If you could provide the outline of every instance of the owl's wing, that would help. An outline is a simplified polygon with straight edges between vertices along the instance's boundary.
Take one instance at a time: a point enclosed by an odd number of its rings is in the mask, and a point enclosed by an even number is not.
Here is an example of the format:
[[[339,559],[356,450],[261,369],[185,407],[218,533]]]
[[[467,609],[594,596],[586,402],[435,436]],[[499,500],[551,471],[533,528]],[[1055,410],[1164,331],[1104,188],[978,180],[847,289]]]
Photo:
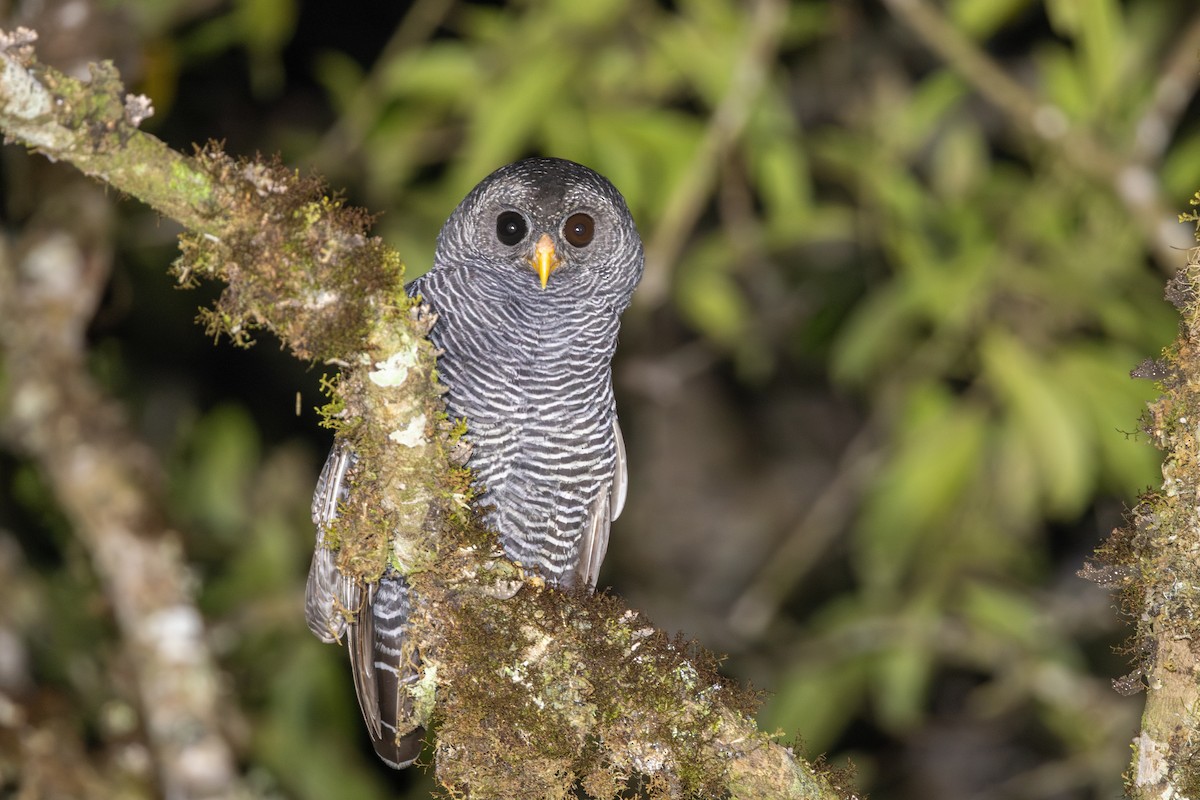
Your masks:
[[[388,578],[364,588],[337,570],[335,551],[326,546],[325,534],[350,492],[346,476],[357,459],[352,450],[340,441],[334,445],[321,472],[314,495],[312,513],[317,532],[316,545],[306,588],[306,618],[311,631],[324,642],[331,643],[346,638],[357,701],[378,755],[394,769],[409,766],[420,753],[423,729],[417,728],[397,736],[397,721],[412,718],[412,703],[405,686],[418,678],[417,667],[402,660],[403,630],[410,606],[407,586],[402,577]]]
[[[360,586],[348,579],[336,568],[336,553],[326,545],[326,534],[332,522],[337,516],[338,505],[346,500],[349,491],[344,478],[357,458],[347,445],[335,443],[319,476],[312,503],[312,517],[316,530],[316,539],[313,558],[307,580],[305,604],[306,619],[310,630],[325,643],[340,642],[347,629],[348,619],[359,612],[362,602]]]
[[[375,633],[373,604],[376,586],[372,585],[367,588],[367,598],[360,612],[348,627],[347,645],[356,695],[362,715],[373,740],[381,738],[381,716],[375,667],[374,647]]]
[[[610,494],[611,500],[611,520],[615,521],[622,513],[626,500],[628,485],[628,475],[626,453],[622,432],[617,418],[614,413],[613,423],[616,446],[616,464],[613,482]]]
[[[571,584],[595,589],[600,568],[607,552],[611,523],[620,515],[626,500],[628,476],[625,447],[619,423],[614,414],[613,427],[616,449],[616,461],[611,483],[597,497],[590,508],[583,536],[580,543],[579,558]]]

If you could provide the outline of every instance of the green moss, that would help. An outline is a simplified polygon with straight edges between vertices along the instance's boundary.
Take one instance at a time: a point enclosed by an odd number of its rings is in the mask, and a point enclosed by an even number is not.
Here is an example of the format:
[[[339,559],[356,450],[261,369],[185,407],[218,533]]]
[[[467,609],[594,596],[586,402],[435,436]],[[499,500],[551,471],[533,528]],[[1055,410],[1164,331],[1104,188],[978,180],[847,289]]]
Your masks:
[[[457,444],[466,434],[468,429],[467,420],[464,416],[452,421],[452,425],[446,434],[448,442],[452,445]]]
[[[1149,372],[1159,378],[1161,397],[1148,408],[1141,426],[1156,446],[1167,454],[1163,464],[1162,490],[1145,493],[1121,527],[1097,550],[1097,562],[1084,573],[1119,591],[1124,612],[1139,621],[1139,629],[1127,650],[1147,656],[1155,652],[1155,640],[1164,636],[1196,641],[1200,635],[1200,587],[1197,580],[1180,578],[1196,572],[1193,554],[1200,549],[1200,528],[1197,524],[1194,507],[1200,463],[1200,385],[1181,376],[1200,375],[1200,307],[1196,302],[1200,265],[1191,262],[1171,283],[1167,295],[1180,308],[1183,321],[1180,338],[1168,348]],[[1196,214],[1184,216],[1195,221]]]
[[[723,797],[727,766],[712,745],[729,705],[756,705],[756,698],[739,697],[716,672],[716,659],[691,643],[667,637],[614,598],[526,588],[511,600],[468,604],[456,611],[452,624],[454,634],[441,655],[449,670],[444,685],[451,688],[440,709],[442,750],[456,753],[453,761],[439,760],[439,773],[449,776],[451,790],[470,775],[472,789],[479,790],[479,776],[499,796],[559,797],[578,781],[590,797],[643,796]],[[645,779],[633,790],[627,780],[640,772]],[[532,774],[509,765],[534,763]],[[507,764],[494,763],[495,753],[506,754]]]
[[[341,198],[327,194],[320,181],[303,177],[274,159],[238,160],[225,155],[217,144],[209,143],[190,161],[175,168],[176,179],[199,189],[198,203],[209,199],[204,186],[221,186],[222,219],[255,221],[251,226],[221,229],[218,234],[190,234],[174,269],[182,284],[190,284],[196,274],[227,281],[214,313],[204,317],[211,330],[229,334],[244,345],[248,331],[263,327],[272,329],[301,359],[342,359],[362,346],[381,320],[371,317],[382,306],[408,306],[403,297],[403,263],[396,252],[368,233],[372,218],[364,210],[346,207]]]
[[[319,391],[330,400],[316,409],[319,419],[318,423],[320,427],[337,431],[344,425],[345,402],[338,391],[340,376],[336,374],[332,375],[323,374],[319,381]]]
[[[213,184],[207,175],[192,168],[187,162],[179,160],[172,160],[169,164],[168,173],[167,190],[184,202],[199,208],[213,205]]]

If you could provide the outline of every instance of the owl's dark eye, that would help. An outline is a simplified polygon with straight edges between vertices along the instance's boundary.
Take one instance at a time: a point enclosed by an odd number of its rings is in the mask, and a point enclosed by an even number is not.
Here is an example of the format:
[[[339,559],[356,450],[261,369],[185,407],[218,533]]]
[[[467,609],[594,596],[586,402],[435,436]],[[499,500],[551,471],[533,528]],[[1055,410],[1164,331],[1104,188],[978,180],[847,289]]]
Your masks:
[[[569,217],[564,224],[563,234],[568,243],[579,248],[585,247],[592,241],[594,234],[594,220],[590,215],[583,213],[576,213]]]
[[[525,238],[528,229],[526,221],[521,214],[513,211],[504,211],[497,217],[496,226],[496,234],[498,239],[502,244],[510,246],[518,244]]]

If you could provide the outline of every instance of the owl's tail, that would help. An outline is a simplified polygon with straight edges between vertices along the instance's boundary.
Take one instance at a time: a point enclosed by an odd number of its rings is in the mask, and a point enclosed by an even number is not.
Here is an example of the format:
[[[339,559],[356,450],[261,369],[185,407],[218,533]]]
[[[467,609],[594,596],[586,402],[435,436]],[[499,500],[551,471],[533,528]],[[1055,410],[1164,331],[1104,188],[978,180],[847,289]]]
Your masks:
[[[411,765],[420,755],[425,728],[405,724],[413,715],[413,701],[408,689],[419,677],[419,658],[413,651],[405,652],[404,633],[412,599],[410,590],[402,575],[383,576],[373,590],[355,625],[348,627],[348,646],[357,698],[377,753],[384,762],[397,770]]]

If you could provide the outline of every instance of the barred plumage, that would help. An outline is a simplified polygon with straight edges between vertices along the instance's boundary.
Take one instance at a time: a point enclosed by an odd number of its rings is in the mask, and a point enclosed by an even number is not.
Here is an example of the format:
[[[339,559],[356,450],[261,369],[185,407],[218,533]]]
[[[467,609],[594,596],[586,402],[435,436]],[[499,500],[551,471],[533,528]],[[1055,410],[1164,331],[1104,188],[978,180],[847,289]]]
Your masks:
[[[489,517],[508,556],[555,585],[594,587],[607,548],[610,522],[622,511],[626,485],[624,446],[616,415],[610,368],[620,319],[642,274],[642,244],[623,198],[607,180],[583,166],[558,159],[528,159],[500,169],[476,186],[448,219],[439,236],[433,269],[409,285],[409,294],[420,295],[438,316],[429,337],[442,352],[438,364],[451,417],[466,417],[472,452],[469,463],[482,490],[479,503],[493,507]],[[406,686],[417,678],[417,654],[405,651],[403,632],[414,599],[403,577],[390,571],[376,586],[358,587],[339,573],[324,535],[349,490],[356,457],[341,443],[336,444],[319,479],[313,506],[318,541],[309,577],[306,611],[310,628],[327,643],[347,634],[358,700],[380,756],[393,767],[405,767],[418,757],[422,730],[403,726],[412,713]]]

